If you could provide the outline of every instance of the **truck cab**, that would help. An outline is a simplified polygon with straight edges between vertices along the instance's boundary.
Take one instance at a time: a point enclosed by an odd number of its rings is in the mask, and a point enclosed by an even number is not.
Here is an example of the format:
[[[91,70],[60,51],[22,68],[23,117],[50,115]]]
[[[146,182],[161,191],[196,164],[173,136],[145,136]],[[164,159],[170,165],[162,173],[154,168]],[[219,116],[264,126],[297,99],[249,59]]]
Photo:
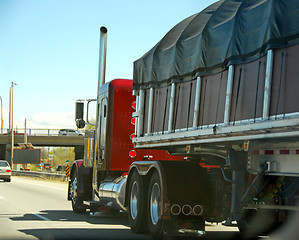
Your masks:
[[[132,80],[124,79],[115,79],[101,86],[97,103],[97,118],[94,130],[89,130],[85,131],[84,142],[84,159],[76,160],[71,170],[69,188],[68,200],[72,200],[72,204],[74,212],[85,212],[86,208],[96,212],[101,207],[108,205],[112,208],[118,210],[126,210],[125,203],[126,184],[129,170],[133,162],[137,162],[149,159],[183,160],[183,157],[174,157],[163,150],[153,150],[135,149],[132,140],[134,136],[136,120],[132,115],[136,110],[136,97],[132,95]],[[82,126],[84,107],[83,101],[79,100],[76,106],[76,111],[81,113],[76,115],[78,126]],[[86,101],[91,103],[91,100]]]

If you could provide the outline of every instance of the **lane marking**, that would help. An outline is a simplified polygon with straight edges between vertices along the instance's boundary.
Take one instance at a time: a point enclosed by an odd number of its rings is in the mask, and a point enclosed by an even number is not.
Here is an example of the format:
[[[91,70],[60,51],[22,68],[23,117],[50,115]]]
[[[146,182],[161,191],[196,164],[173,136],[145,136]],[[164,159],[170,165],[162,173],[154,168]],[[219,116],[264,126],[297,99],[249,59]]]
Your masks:
[[[46,185],[46,184],[44,185],[30,182],[26,181],[14,180],[16,182],[22,182],[24,183],[33,185],[38,186],[49,188],[57,190],[66,191],[67,191],[67,187],[64,189],[56,187]]]
[[[51,221],[51,220],[39,214],[33,214],[37,217],[40,218],[45,221]]]

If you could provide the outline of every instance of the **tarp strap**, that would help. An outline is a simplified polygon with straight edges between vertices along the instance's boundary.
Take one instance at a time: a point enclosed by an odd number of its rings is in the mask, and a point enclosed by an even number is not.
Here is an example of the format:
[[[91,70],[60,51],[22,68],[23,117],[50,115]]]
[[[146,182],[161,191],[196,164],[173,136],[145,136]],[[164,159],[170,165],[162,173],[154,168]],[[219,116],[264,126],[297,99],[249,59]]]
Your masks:
[[[223,72],[221,72],[220,81],[218,93],[217,107],[216,110],[215,123],[215,127],[216,127],[218,115],[219,105],[220,100],[220,96],[222,85]]]
[[[236,116],[236,112],[238,104],[239,94],[240,90],[241,80],[243,68],[243,67],[242,65],[239,71],[239,77],[238,82],[237,93],[235,106],[234,115],[234,120],[233,125],[235,125]]]
[[[168,101],[168,89],[167,87],[166,94],[166,98],[164,111],[163,124],[162,129],[162,133],[164,133],[165,122],[166,118],[167,105]]]
[[[262,60],[259,60],[258,72],[257,77],[256,91],[255,106],[254,119],[254,123],[256,120],[257,104],[258,96],[259,83],[260,77],[261,61]]]
[[[275,116],[276,115],[275,119],[276,119],[278,114],[278,110],[280,98],[281,88],[283,76],[284,66],[284,60],[285,48],[281,49],[281,59],[280,74],[280,79],[278,93],[276,108],[276,112]],[[285,113],[284,114],[285,116]]]
[[[205,80],[205,87],[203,93],[204,93],[203,102],[203,108],[205,108],[205,103],[206,91],[207,81],[207,77]],[[203,128],[204,122],[204,112],[206,111],[202,111],[202,119],[201,130]]]
[[[193,82],[189,83],[191,84],[190,89],[189,95],[189,99],[188,114],[187,123],[186,126],[187,124],[186,128],[188,129],[189,119],[190,115],[191,103],[191,96],[192,92]]]
[[[174,124],[174,128],[173,128],[175,132],[176,127],[176,123],[177,119],[178,109],[179,99],[181,86],[178,87],[177,100],[175,110]]]

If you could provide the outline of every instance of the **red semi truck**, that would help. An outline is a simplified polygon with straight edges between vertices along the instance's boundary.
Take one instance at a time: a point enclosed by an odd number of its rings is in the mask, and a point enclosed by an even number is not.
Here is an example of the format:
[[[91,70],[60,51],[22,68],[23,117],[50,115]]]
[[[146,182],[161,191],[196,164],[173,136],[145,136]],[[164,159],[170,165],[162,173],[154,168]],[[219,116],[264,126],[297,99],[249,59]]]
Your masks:
[[[187,18],[173,28],[163,39],[141,58],[134,63],[134,80],[117,79],[105,84],[106,27],[101,29],[99,79],[95,131],[86,132],[85,137],[84,159],[75,161],[71,171],[68,196],[71,201],[74,212],[99,211],[104,207],[128,212],[130,226],[133,232],[150,234],[159,238],[164,234],[175,235],[205,235],[205,222],[215,222],[230,226],[236,224],[243,233],[251,236],[269,231],[285,220],[290,212],[299,210],[296,204],[299,186],[299,96],[297,92],[299,70],[298,66],[299,46],[299,2],[295,0],[246,0],[242,1],[227,0],[216,2],[201,12]],[[83,112],[85,102],[79,101],[76,105],[76,120],[78,129],[84,127]]]

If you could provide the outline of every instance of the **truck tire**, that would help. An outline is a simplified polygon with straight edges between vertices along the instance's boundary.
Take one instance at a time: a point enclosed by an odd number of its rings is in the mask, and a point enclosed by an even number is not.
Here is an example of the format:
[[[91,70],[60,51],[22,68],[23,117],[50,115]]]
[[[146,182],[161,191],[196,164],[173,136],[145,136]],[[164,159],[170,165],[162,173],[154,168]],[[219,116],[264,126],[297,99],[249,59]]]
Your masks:
[[[86,208],[84,207],[82,198],[78,196],[77,191],[77,173],[75,170],[75,172],[70,183],[70,191],[72,206],[73,212],[78,213],[84,213],[86,212]]]
[[[163,236],[163,221],[161,218],[161,200],[162,202],[161,187],[160,178],[158,172],[155,171],[152,176],[150,181],[148,195],[148,216],[149,230],[152,236],[159,239]]]
[[[267,235],[277,228],[278,226],[278,220],[277,222],[278,217],[277,215],[278,213],[274,210],[266,210],[246,209],[243,214],[243,218],[239,221],[238,222],[238,227],[241,234],[245,239],[251,239],[255,238],[260,235]]]
[[[141,177],[138,173],[137,171],[134,171],[131,176],[129,184],[129,198],[128,209],[129,221],[132,232],[139,233],[143,233],[147,232],[147,228],[147,226],[148,228],[146,212],[147,214],[146,207],[146,195],[144,187],[144,184]]]

